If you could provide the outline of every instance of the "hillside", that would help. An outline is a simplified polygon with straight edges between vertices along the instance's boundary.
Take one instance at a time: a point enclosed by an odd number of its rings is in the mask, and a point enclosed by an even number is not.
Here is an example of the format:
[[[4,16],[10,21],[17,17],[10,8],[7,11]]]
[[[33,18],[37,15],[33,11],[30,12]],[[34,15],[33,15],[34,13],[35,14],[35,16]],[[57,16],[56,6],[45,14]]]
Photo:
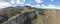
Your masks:
[[[34,7],[26,6],[21,7],[23,6],[17,6],[15,7],[7,7],[1,10],[0,11],[0,24],[2,23],[3,24],[60,24],[60,18],[59,20],[60,16],[60,10],[54,9],[39,9]]]
[[[37,9],[33,7],[30,7],[30,6],[24,6],[24,7],[21,7],[21,6],[16,6],[16,7],[7,7],[3,9],[0,11],[0,16],[2,19],[0,19],[0,24],[6,21],[8,21],[11,18],[13,17],[14,18],[14,16],[18,15],[17,18],[20,14],[24,12],[25,13],[25,12],[29,12],[30,13],[30,11],[34,11],[34,9]],[[25,12],[24,11],[25,11]],[[27,18],[27,17],[26,17]],[[19,19],[18,19],[19,20]]]

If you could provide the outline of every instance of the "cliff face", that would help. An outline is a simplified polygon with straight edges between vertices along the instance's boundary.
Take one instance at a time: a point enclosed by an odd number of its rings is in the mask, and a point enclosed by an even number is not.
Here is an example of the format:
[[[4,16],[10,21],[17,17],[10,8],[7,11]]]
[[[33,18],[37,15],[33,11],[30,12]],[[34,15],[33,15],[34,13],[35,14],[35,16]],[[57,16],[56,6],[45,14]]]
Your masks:
[[[17,6],[19,7],[8,7],[4,9],[3,8],[0,12],[0,15],[1,19],[0,20],[0,24],[3,23],[4,24],[26,24],[27,23],[27,19],[29,23],[32,23],[32,20],[36,18],[37,16],[36,12],[33,10],[34,8],[27,6],[23,7]],[[24,13],[22,15],[19,14]],[[31,9],[30,10],[30,8],[31,8]],[[25,11],[26,12],[24,12],[24,11]],[[31,12],[30,13],[30,11],[31,11]],[[32,13],[32,11],[33,11],[33,12]],[[27,14],[26,15],[26,13],[27,13]],[[25,23],[25,22],[26,22],[26,23]]]
[[[35,18],[36,20],[37,21],[37,14],[36,14],[33,12],[26,12],[24,13],[15,15],[15,16],[11,18],[7,21],[1,24],[32,24],[32,22]],[[37,23],[37,22],[36,22],[36,23]]]
[[[18,6],[16,7],[8,7],[4,9],[0,10],[0,24],[2,23],[3,24],[60,24],[60,18],[59,20],[60,16],[60,10],[54,9],[40,9],[32,7],[27,6],[23,7]]]

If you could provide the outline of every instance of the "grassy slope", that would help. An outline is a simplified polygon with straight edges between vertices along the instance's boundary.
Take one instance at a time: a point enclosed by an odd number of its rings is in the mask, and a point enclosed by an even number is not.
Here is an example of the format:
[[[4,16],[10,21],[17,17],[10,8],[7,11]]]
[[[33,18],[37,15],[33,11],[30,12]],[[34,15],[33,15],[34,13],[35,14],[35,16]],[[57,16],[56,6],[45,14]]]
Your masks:
[[[45,14],[47,14],[45,16],[41,16],[41,15],[37,17],[37,24],[60,24],[60,10],[45,10]]]

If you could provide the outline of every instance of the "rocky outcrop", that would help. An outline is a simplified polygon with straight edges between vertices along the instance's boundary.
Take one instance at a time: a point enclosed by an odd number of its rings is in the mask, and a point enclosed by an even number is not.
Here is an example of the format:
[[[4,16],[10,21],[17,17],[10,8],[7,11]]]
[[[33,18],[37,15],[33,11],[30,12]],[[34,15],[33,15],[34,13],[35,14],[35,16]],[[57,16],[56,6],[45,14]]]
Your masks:
[[[24,13],[20,15],[21,14],[17,15],[17,17],[13,19],[9,19],[9,20],[1,24],[32,24],[32,21],[37,18],[37,14],[36,14],[32,12],[28,12]]]
[[[37,18],[39,13],[40,14],[44,16],[45,15],[44,12],[46,11],[44,9],[38,9],[33,7],[25,6],[24,7],[17,6],[17,7],[7,7],[8,8],[3,9],[0,11],[0,14],[1,16],[0,16],[2,19],[0,19],[0,21],[2,24],[37,24]],[[21,12],[22,10],[23,12]],[[3,21],[1,21],[3,19]],[[26,11],[24,12],[24,11]],[[2,16],[4,16],[2,17]],[[34,11],[33,10],[34,10]],[[4,20],[5,19],[5,20]]]

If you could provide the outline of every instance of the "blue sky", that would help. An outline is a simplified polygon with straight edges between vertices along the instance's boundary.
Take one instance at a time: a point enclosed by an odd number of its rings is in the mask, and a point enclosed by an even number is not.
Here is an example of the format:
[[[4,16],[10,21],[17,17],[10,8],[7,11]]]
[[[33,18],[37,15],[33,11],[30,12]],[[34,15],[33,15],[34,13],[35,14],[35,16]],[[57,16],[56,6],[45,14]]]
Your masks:
[[[6,0],[4,1],[8,3],[12,6],[19,6],[27,4],[30,5],[28,4],[36,6],[37,5],[38,5],[37,1],[33,0],[25,0],[25,3],[23,4],[17,3],[16,4],[17,0],[14,0],[14,4],[11,3],[12,0]],[[41,0],[39,1],[43,3],[39,3],[39,5],[47,6],[51,6],[51,5],[55,6],[60,7],[60,0]],[[2,3],[4,2],[3,0]],[[0,1],[1,3],[1,0]]]
[[[51,4],[55,5],[59,5],[60,7],[60,0],[53,0],[55,1],[47,0],[41,0],[43,1],[42,4],[47,5]],[[28,3],[32,5],[36,5],[38,3],[34,1],[36,0],[25,0],[25,3]],[[7,0],[5,1],[11,3],[11,0]],[[17,3],[16,3],[13,5],[17,5]],[[17,1],[15,0],[14,0],[15,2]]]

